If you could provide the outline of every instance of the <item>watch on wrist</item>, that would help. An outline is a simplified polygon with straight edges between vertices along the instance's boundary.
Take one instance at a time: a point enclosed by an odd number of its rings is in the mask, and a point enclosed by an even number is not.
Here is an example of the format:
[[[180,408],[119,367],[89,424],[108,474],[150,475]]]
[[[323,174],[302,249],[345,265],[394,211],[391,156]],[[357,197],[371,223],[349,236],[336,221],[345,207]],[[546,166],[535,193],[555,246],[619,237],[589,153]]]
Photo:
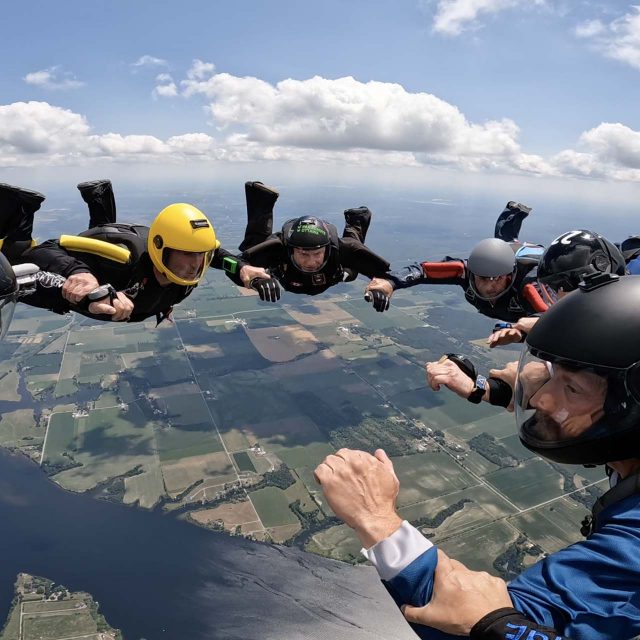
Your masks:
[[[488,385],[486,377],[481,375],[478,375],[475,380],[475,386],[467,398],[468,401],[474,404],[479,404],[482,400]]]

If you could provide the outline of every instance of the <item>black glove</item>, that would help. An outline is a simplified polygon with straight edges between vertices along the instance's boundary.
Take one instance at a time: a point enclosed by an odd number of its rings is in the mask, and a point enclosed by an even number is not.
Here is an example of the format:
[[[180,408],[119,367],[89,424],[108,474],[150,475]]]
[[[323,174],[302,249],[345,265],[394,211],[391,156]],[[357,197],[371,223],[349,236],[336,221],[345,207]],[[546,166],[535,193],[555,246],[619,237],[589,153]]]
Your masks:
[[[377,290],[370,290],[365,293],[364,297],[365,301],[370,302],[372,301],[374,309],[378,312],[383,312],[389,309],[390,303],[390,297],[381,291]]]
[[[275,302],[281,298],[281,290],[278,281],[274,278],[270,278],[256,277],[251,280],[250,287],[258,292],[259,296],[262,301]]]

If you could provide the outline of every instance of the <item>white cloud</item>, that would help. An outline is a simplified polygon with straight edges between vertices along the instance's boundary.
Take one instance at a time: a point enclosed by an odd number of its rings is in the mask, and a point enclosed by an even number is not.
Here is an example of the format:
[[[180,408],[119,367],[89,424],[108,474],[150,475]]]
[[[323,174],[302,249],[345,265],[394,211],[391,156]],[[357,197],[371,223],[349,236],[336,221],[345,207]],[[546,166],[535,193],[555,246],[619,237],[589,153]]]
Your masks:
[[[26,83],[43,88],[55,90],[73,89],[81,87],[85,85],[85,83],[76,79],[76,78],[71,72],[65,71],[59,66],[54,66],[47,69],[32,72],[27,74],[23,79]]]
[[[596,19],[595,20],[591,20],[578,24],[575,28],[575,35],[580,38],[588,38],[596,36],[602,34],[605,30],[605,26],[600,20]]]
[[[208,109],[216,126],[222,130],[242,128],[245,140],[271,146],[285,146],[335,150],[362,149],[448,154],[459,156],[507,156],[518,152],[518,127],[510,120],[492,121],[481,124],[470,123],[456,107],[430,94],[408,92],[399,84],[375,82],[362,83],[351,77],[329,80],[317,76],[308,80],[284,80],[274,86],[260,79],[249,77],[241,78],[222,73],[203,81],[187,80],[181,83],[185,96],[202,95],[210,101]]]
[[[140,68],[144,68],[146,67],[150,68],[155,67],[168,67],[169,65],[166,60],[149,55],[143,55],[135,62],[130,64],[134,71]]]
[[[198,163],[291,162],[303,167],[312,164],[330,167],[434,167],[451,172],[462,172],[565,177],[611,181],[640,182],[640,132],[620,123],[603,123],[583,133],[573,147],[547,158],[525,152],[518,143],[519,127],[511,120],[471,123],[458,108],[428,93],[410,93],[398,84],[374,82],[362,83],[350,77],[332,80],[317,77],[302,81],[288,79],[273,85],[256,78],[241,78],[218,73],[204,80],[189,79],[176,84],[169,75],[157,79],[181,87],[180,96],[204,97],[211,116],[220,133],[215,138],[200,130],[163,139],[150,135],[93,132],[83,115],[43,102],[20,102],[0,106],[0,167],[30,167],[40,165],[69,165],[105,162],[194,166]]]
[[[460,35],[463,31],[479,27],[479,18],[484,15],[493,14],[519,6],[528,8],[532,6],[542,6],[546,5],[546,0],[438,0],[433,20],[433,30],[438,33],[451,36]]]
[[[202,61],[198,59],[194,59],[191,67],[187,73],[187,77],[191,80],[203,80],[213,74],[215,70],[215,65],[212,63],[207,63]]]
[[[0,105],[0,156],[4,154],[44,154],[60,152],[74,153],[89,133],[89,128],[84,117],[71,111],[50,105],[45,102],[18,102],[7,105]]]
[[[178,89],[171,75],[167,73],[161,73],[156,76],[156,80],[157,84],[152,93],[154,98],[161,97],[167,97],[169,98],[178,96]]]
[[[575,32],[578,37],[588,40],[595,49],[608,57],[625,63],[640,70],[640,6],[633,5],[630,12],[606,24],[596,20],[583,23],[577,26]]]

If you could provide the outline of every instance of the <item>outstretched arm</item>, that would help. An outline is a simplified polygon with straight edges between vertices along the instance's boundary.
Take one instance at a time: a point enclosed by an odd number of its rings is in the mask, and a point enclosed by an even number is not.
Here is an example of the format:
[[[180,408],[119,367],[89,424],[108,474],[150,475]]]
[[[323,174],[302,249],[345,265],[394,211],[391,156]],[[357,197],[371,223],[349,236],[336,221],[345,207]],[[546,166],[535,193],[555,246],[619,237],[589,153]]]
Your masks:
[[[395,289],[401,289],[423,284],[442,284],[457,285],[467,288],[467,276],[465,264],[462,260],[448,258],[441,262],[427,262],[411,264],[398,271],[388,272],[381,277],[376,277],[370,282],[365,291],[365,300],[374,302],[374,308],[378,311],[384,311],[389,308],[389,301]]]

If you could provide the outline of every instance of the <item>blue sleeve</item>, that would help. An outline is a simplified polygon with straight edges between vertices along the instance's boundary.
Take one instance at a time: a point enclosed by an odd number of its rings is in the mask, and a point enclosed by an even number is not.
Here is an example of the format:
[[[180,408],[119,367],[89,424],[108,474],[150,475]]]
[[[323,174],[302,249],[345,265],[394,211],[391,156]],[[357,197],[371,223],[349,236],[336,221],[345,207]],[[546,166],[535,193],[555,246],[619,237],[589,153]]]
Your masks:
[[[395,577],[387,581],[383,581],[384,586],[399,607],[405,604],[410,604],[414,606],[422,606],[430,601],[432,593],[434,572],[437,565],[437,548],[434,546],[417,558]],[[442,640],[455,639],[460,637],[443,633],[427,626],[410,624],[413,630],[422,640]]]
[[[634,517],[624,511],[587,540],[579,542],[553,554],[524,572],[507,586],[509,591],[514,607],[535,621],[558,630],[566,636],[583,640],[619,640],[640,635],[640,539],[640,508]]]

